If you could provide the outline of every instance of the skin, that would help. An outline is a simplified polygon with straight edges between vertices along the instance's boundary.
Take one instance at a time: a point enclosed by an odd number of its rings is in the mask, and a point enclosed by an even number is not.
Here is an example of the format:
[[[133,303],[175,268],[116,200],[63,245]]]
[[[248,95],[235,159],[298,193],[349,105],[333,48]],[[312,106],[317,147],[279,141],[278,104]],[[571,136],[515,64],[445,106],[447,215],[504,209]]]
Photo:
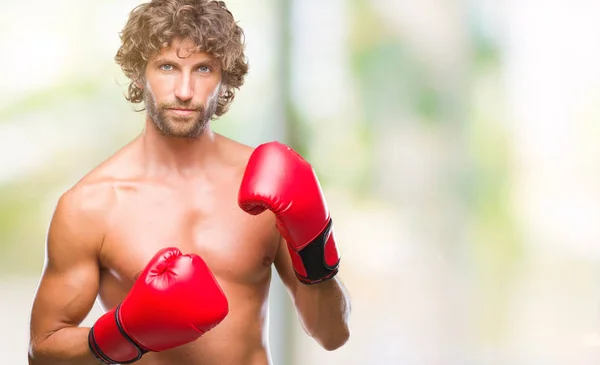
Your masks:
[[[267,326],[269,285],[274,266],[287,289],[305,331],[327,350],[337,349],[349,339],[348,319],[351,303],[339,277],[320,284],[304,285],[295,278],[286,244],[275,227],[275,217],[269,210],[255,217],[246,213],[237,206],[237,195],[244,169],[253,149],[213,132],[210,127],[210,116],[221,88],[221,74],[218,61],[209,54],[195,51],[180,59],[177,52],[194,46],[188,40],[174,42],[149,61],[145,74],[147,117],[143,133],[93,170],[61,196],[51,221],[46,247],[46,262],[34,300],[31,316],[29,365],[90,365],[98,363],[89,350],[87,342],[89,328],[79,327],[97,299],[106,311],[123,300],[150,258],[162,247],[176,246],[186,253],[196,253],[205,260],[228,298],[230,311],[224,321],[196,341],[161,353],[147,353],[137,365],[270,364]],[[164,107],[188,108],[193,111],[172,111]]]

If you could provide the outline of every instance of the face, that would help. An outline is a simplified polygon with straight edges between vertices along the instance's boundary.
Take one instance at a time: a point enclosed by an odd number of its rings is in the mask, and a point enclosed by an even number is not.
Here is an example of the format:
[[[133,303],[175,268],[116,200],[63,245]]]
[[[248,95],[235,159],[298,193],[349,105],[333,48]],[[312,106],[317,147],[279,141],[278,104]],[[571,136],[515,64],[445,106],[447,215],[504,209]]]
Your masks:
[[[184,41],[174,41],[170,47],[165,48],[157,55],[148,62],[145,75],[144,100],[148,116],[165,136],[192,138],[202,134],[216,110],[221,86],[221,72],[218,60],[209,54],[195,51],[195,44],[185,39]]]

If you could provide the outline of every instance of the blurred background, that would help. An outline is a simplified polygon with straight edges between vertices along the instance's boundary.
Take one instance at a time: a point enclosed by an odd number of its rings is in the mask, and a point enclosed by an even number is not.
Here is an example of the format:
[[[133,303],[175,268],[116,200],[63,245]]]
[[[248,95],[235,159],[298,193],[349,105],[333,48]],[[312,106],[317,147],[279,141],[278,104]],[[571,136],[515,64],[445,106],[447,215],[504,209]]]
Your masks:
[[[600,358],[600,223],[600,21],[600,2],[593,0],[556,1],[430,0],[228,0],[228,6],[245,31],[250,72],[229,113],[212,125],[216,131],[253,146],[275,139],[291,144],[314,165],[327,196],[343,258],[340,275],[352,297],[351,340],[337,351],[327,352],[305,335],[275,273],[272,285],[270,335],[275,365],[318,364],[444,364],[597,364]],[[0,0],[0,75],[0,352],[3,364],[26,365],[29,311],[43,263],[46,230],[58,197],[76,181],[140,132],[143,119],[124,99],[127,81],[113,60],[129,11],[141,1],[126,0],[32,1]],[[85,322],[90,325],[101,314],[96,306]]]

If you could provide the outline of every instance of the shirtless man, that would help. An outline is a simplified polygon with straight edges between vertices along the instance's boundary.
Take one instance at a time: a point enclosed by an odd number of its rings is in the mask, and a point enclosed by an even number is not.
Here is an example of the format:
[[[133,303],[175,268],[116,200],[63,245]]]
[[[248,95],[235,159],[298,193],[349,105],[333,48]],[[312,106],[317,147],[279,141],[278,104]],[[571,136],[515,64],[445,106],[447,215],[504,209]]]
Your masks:
[[[29,365],[91,365],[134,362],[141,365],[193,365],[236,364],[265,365],[271,363],[267,338],[267,307],[272,265],[276,268],[294,304],[305,331],[327,350],[335,350],[347,342],[350,301],[337,274],[340,260],[327,207],[317,179],[307,162],[286,146],[272,141],[253,149],[211,131],[210,121],[226,112],[247,71],[242,32],[222,2],[203,0],[155,0],[133,10],[122,34],[122,45],[115,58],[131,81],[127,98],[134,103],[145,102],[146,120],[143,132],[61,195],[51,221],[46,246],[46,260],[31,312]],[[105,312],[91,328],[80,327],[97,297]]]

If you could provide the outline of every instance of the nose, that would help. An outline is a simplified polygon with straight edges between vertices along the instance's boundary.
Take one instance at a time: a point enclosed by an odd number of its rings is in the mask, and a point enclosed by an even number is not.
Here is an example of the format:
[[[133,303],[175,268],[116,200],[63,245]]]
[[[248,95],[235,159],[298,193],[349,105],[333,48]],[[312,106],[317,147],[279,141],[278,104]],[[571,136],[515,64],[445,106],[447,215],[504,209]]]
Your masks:
[[[183,101],[187,101],[192,99],[194,93],[192,79],[190,75],[186,73],[181,73],[178,77],[177,83],[175,89],[175,96],[179,99]]]

